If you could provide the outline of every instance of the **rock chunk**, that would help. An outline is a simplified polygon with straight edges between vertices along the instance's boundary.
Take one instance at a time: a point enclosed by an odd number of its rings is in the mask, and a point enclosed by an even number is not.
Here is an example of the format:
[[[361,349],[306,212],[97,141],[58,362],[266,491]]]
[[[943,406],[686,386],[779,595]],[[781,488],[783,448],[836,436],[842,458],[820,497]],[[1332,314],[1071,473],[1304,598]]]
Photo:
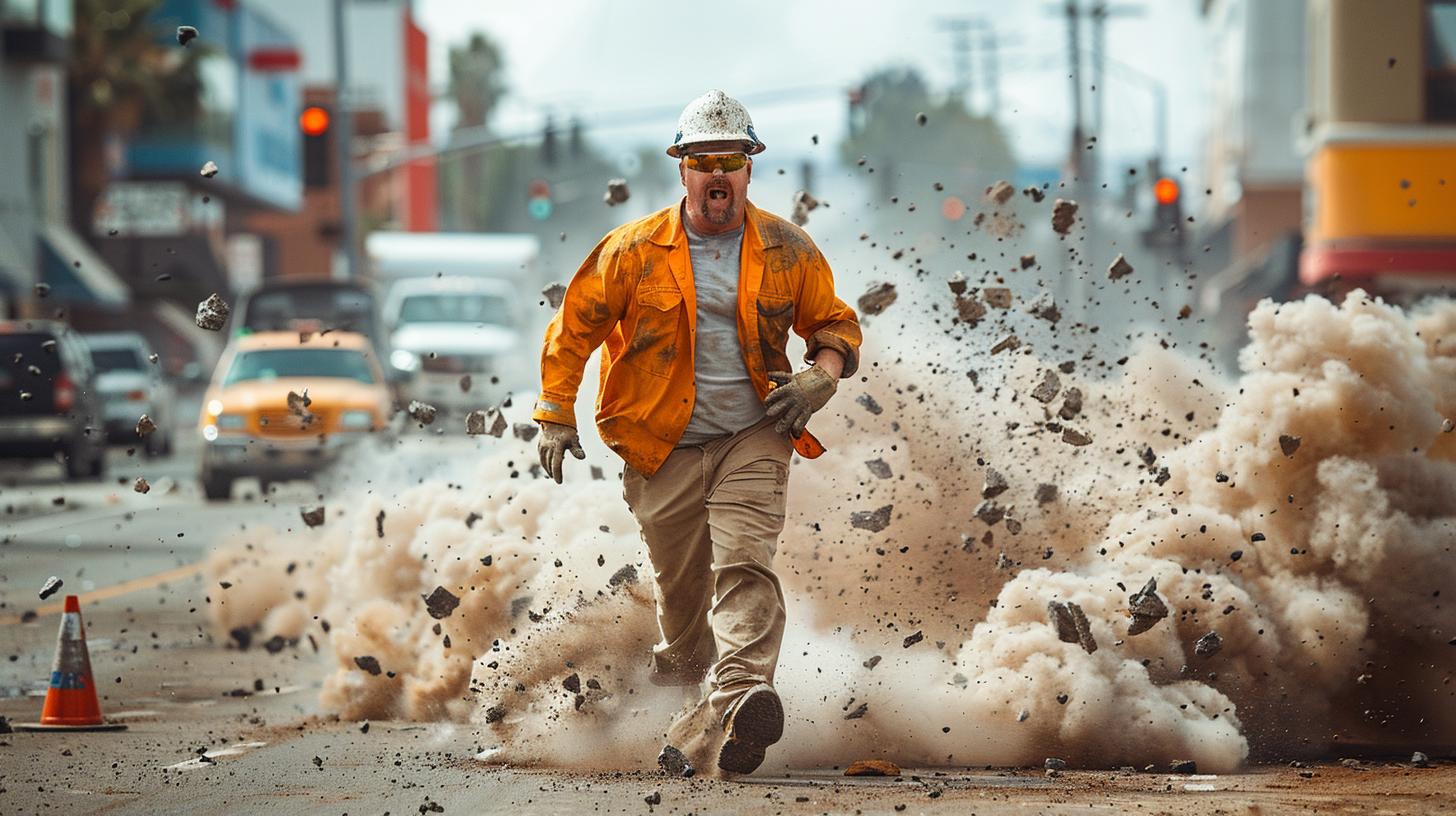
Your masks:
[[[985,471],[983,485],[981,492],[983,499],[992,499],[1005,492],[1009,486],[1004,476],[993,468],[987,467]]]
[[[1195,643],[1194,648],[1194,653],[1201,657],[1211,657],[1217,654],[1221,650],[1223,643],[1222,639],[1217,632],[1211,631],[1198,639]]]
[[[1145,632],[1169,614],[1165,603],[1156,592],[1157,587],[1156,579],[1150,578],[1140,591],[1129,596],[1129,607],[1132,617],[1127,634],[1133,636]]]
[[[892,473],[890,465],[881,458],[866,461],[865,464],[873,476],[880,479],[888,479],[892,477]]]
[[[1068,234],[1074,222],[1079,205],[1074,201],[1059,199],[1054,202],[1051,225],[1056,233],[1064,236]]]
[[[466,418],[466,429],[468,435],[490,435],[497,438],[501,438],[508,425],[506,419],[498,408],[492,408],[487,410],[478,410],[470,412]]]
[[[1090,654],[1097,650],[1097,644],[1093,635],[1086,615],[1077,603],[1052,601],[1048,603],[1048,612],[1060,640],[1069,643],[1077,643]]]
[[[205,330],[214,331],[221,330],[230,313],[230,307],[218,294],[214,293],[198,304],[195,317],[196,326]]]
[[[449,618],[460,603],[459,598],[442,586],[437,586],[428,596],[422,595],[428,612],[431,617],[437,620]]]
[[[1056,397],[1060,390],[1060,380],[1054,371],[1047,370],[1041,383],[1034,388],[1031,393],[1032,398],[1044,404],[1050,403]]]
[[[541,294],[545,297],[548,304],[552,309],[559,309],[563,301],[567,287],[558,282],[550,284],[541,290]]]
[[[887,528],[891,520],[893,505],[888,504],[871,511],[855,511],[851,513],[851,523],[852,527],[878,533]]]
[[[55,576],[50,576],[44,583],[38,594],[39,600],[46,600],[60,590],[64,584],[62,579]]]

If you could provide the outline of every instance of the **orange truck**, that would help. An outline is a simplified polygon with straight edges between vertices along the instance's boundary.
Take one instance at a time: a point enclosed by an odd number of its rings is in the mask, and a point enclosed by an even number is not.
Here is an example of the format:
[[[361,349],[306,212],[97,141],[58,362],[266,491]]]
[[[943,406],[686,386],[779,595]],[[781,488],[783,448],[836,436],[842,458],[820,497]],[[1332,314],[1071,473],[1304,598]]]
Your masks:
[[[1305,242],[1299,273],[1303,286],[1335,293],[1358,287],[1397,303],[1408,303],[1430,294],[1456,292],[1456,2],[1448,0],[1308,0],[1309,78],[1308,158],[1306,167]]]

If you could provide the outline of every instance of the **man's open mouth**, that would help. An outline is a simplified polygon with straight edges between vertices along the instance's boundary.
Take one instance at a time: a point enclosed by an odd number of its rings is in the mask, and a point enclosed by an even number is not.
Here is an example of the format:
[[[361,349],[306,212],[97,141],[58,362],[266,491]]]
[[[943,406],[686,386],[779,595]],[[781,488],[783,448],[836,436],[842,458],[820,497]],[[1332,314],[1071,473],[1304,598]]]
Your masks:
[[[714,187],[708,189],[708,198],[712,200],[727,200],[730,196],[730,190],[725,187]]]

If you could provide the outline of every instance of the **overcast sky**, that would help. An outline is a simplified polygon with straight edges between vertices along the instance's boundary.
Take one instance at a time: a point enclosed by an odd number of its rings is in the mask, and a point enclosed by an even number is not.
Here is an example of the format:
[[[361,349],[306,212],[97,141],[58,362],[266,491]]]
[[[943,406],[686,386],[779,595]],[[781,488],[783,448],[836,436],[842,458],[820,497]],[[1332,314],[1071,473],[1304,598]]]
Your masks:
[[[465,0],[416,0],[416,16],[430,36],[432,80],[444,88],[448,46],[465,42],[474,30],[485,31],[505,49],[510,97],[494,122],[501,133],[536,129],[549,109],[561,120],[575,112],[590,122],[606,118],[590,135],[599,144],[670,144],[680,107],[708,89],[718,87],[748,103],[760,137],[782,158],[832,150],[844,133],[846,89],[877,68],[896,65],[916,67],[936,91],[947,91],[955,80],[951,35],[941,28],[947,17],[978,17],[993,25],[1000,41],[1001,105],[996,116],[1010,131],[1018,157],[1027,163],[1057,165],[1065,153],[1070,124],[1067,31],[1060,0],[920,0],[910,3],[810,0],[737,0],[729,4],[564,0],[530,3]],[[1170,152],[1175,164],[1199,164],[1206,124],[1208,43],[1193,0],[1126,0],[1117,6],[1141,10],[1141,14],[1114,19],[1107,27],[1108,57],[1166,82],[1170,105]],[[1108,125],[1102,139],[1107,156],[1130,157],[1150,154],[1154,140],[1151,97],[1145,89],[1110,71],[1104,98]],[[434,126],[442,130],[451,120],[447,106],[440,106]],[[983,66],[979,51],[972,64],[978,74]],[[820,147],[811,146],[812,134],[820,135]]]

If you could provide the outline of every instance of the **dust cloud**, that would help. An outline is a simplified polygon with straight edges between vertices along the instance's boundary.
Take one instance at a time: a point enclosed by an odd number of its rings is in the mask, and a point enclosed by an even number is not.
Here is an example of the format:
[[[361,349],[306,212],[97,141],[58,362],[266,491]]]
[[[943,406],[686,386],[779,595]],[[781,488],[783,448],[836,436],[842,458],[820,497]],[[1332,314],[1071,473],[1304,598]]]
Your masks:
[[[878,755],[905,765],[1028,765],[1056,755],[1085,768],[1196,760],[1201,771],[1228,772],[1249,759],[1315,756],[1349,744],[1426,745],[1456,741],[1450,677],[1456,662],[1452,544],[1456,539],[1456,437],[1442,427],[1456,412],[1456,304],[1406,312],[1354,292],[1338,305],[1317,297],[1255,309],[1236,382],[1152,337],[1119,362],[1052,336],[1022,312],[973,328],[946,319],[915,335],[915,361],[893,315],[941,294],[912,292],[866,325],[867,362],[814,424],[831,453],[792,468],[789,514],[778,563],[791,608],[776,685],[787,703],[788,729],[764,769],[835,765]],[[649,566],[615,476],[621,467],[598,449],[558,486],[529,473],[534,445],[507,437],[434,453],[434,475],[420,483],[375,467],[317,530],[247,530],[213,558],[208,574],[234,586],[210,607],[218,633],[240,642],[316,643],[333,667],[321,703],[344,718],[472,721],[490,762],[602,768],[648,768],[683,694],[646,682],[654,626]],[[1134,635],[1131,597],[1152,580],[1168,614]],[[1060,638],[1048,602],[1077,605],[1092,644]],[[432,619],[423,600],[440,586],[461,601],[448,617]],[[1019,321],[1023,348],[988,356],[1009,322]],[[850,519],[888,506],[889,525],[876,532]],[[1055,396],[1034,394],[1055,372]]]

